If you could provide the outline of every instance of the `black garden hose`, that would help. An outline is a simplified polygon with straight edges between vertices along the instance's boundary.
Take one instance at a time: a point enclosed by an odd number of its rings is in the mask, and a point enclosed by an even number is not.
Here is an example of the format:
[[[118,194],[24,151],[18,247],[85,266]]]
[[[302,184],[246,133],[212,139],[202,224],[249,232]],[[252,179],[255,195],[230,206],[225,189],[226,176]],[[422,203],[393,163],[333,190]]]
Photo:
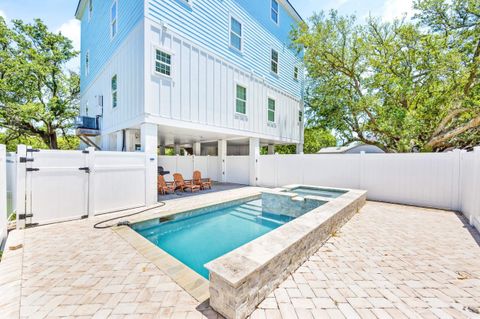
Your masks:
[[[99,226],[99,225],[115,220],[133,216],[147,211],[165,206],[167,204],[164,202],[159,202],[156,206],[152,207],[133,213],[109,219],[96,223],[93,227],[96,229],[105,229],[110,228],[116,226],[128,226],[130,225],[129,221],[121,221],[116,224],[104,226]]]

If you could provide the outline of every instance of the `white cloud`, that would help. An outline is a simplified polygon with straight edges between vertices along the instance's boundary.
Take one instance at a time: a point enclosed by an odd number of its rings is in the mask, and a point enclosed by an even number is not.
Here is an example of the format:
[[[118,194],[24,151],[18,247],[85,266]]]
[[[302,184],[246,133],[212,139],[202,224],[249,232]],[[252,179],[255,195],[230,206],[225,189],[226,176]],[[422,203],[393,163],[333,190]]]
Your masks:
[[[77,50],[80,50],[80,21],[76,19],[72,19],[62,24],[58,30],[60,32],[65,36],[72,40],[74,48]]]
[[[414,12],[413,5],[413,0],[387,0],[383,6],[383,10],[382,19],[385,21],[392,21],[396,18],[402,18],[406,13],[407,19],[412,17]]]

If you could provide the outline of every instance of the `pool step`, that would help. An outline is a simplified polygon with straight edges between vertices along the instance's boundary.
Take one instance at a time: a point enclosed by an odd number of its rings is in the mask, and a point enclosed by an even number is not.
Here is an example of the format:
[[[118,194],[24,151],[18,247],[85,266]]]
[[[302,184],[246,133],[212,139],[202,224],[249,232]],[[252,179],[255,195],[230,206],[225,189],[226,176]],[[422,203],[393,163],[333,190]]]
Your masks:
[[[262,220],[281,225],[285,224],[285,221],[283,221],[263,216],[260,214],[253,213],[247,210],[236,208],[232,214],[232,215],[253,221],[260,220]]]

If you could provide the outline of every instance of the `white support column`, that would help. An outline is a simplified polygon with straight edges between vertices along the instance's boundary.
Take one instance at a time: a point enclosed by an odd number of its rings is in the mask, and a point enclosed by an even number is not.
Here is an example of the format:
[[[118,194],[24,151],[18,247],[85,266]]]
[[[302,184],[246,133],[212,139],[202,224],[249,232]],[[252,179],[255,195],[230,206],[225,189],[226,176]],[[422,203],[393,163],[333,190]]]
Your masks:
[[[158,163],[158,158],[157,154],[149,153],[145,153],[145,163],[146,167],[145,174],[145,200],[146,206],[150,206],[156,204],[158,200],[157,179],[158,169],[157,171]]]
[[[255,186],[257,185],[258,175],[258,163],[260,155],[260,142],[258,138],[250,138],[249,141],[249,174],[250,184],[251,186]]]
[[[124,151],[123,148],[124,144],[123,146],[124,141],[123,130],[121,130],[116,132],[116,151],[120,152],[123,151]]]
[[[174,147],[174,152],[175,154],[173,155],[180,155],[181,151],[180,145],[179,144],[175,144]]]
[[[296,154],[303,154],[304,152],[303,147],[304,149],[304,144],[302,143],[298,143],[300,144],[296,144]]]
[[[26,158],[27,154],[27,147],[24,145],[17,145],[17,153],[16,166],[17,170],[16,175],[17,180],[16,199],[17,203],[16,204],[16,214],[17,218],[16,221],[16,225],[17,229],[21,229],[25,228],[26,223],[26,219],[19,219],[19,215],[26,214],[26,163],[21,163],[20,158],[22,157]]]
[[[268,154],[271,155],[275,154],[275,145],[273,144],[269,144],[268,147]]]
[[[218,178],[220,182],[226,182],[227,180],[227,141],[225,140],[219,140],[218,143],[218,163],[219,175],[218,173],[219,178]]]
[[[86,162],[86,166],[89,168],[90,172],[88,175],[88,204],[87,208],[88,216],[89,218],[95,216],[95,160],[95,148],[91,147],[90,147],[85,150],[88,151]]]
[[[159,154],[160,156],[164,156],[165,154],[165,147],[164,145],[160,145],[159,148]]]
[[[101,135],[101,149],[104,151],[109,151],[110,149],[110,136],[107,134],[103,135]]]
[[[156,124],[148,123],[143,123],[141,126],[141,150],[146,153],[157,154],[158,140],[158,133],[157,126]]]
[[[126,131],[125,129],[125,151],[128,152],[133,152],[135,149],[134,137],[135,131],[127,129]]]
[[[201,154],[201,144],[200,142],[196,142],[195,144],[194,142],[193,148],[193,152],[195,156],[200,156]]]

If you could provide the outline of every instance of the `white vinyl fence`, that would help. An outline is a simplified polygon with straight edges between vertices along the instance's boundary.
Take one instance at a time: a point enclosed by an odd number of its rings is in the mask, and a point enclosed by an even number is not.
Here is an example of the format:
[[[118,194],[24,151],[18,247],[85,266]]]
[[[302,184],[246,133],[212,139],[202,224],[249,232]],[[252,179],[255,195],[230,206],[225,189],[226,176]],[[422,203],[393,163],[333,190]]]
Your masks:
[[[104,152],[95,152],[93,148],[83,151],[35,150],[29,149],[23,145],[19,145],[17,153],[17,222],[20,228],[27,224],[43,224],[86,217],[106,213],[150,205],[157,201],[156,178],[157,161],[156,155],[140,153]]]
[[[175,173],[180,173],[186,179],[192,179],[194,170],[199,170],[202,174],[202,178],[210,178],[215,181],[218,181],[220,177],[218,173],[219,171],[218,156],[158,156],[158,166],[162,166],[166,171],[170,171],[170,176],[165,179],[173,179],[172,175]]]
[[[6,176],[7,180],[7,215],[13,214],[16,209],[16,195],[15,197],[16,191],[16,153],[12,152],[7,153],[6,164],[7,172]]]
[[[3,243],[6,238],[7,234],[7,181],[6,166],[6,162],[7,158],[5,145],[0,145],[0,250],[3,246]]]
[[[250,182],[249,178],[250,174],[249,159],[251,158],[248,156],[227,156],[226,163],[226,181],[230,183],[234,183],[239,184],[248,185]]]
[[[289,184],[308,184],[334,187],[355,188],[368,190],[368,199],[396,203],[462,211],[470,220],[473,225],[480,221],[480,148],[474,152],[455,151],[446,153],[367,154],[348,154],[274,155],[260,156],[258,171],[258,186],[277,187]]]

